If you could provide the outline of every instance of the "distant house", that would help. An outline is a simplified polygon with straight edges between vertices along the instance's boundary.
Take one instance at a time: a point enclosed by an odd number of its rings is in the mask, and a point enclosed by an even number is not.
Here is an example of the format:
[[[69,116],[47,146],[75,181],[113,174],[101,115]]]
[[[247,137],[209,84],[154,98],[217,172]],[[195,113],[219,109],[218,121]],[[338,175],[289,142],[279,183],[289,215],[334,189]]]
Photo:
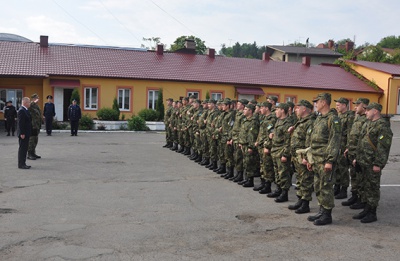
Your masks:
[[[38,93],[43,104],[46,102],[44,98],[49,94],[53,94],[58,120],[66,120],[66,110],[69,105],[72,91],[77,88],[80,94],[83,113],[96,117],[96,112],[102,107],[112,107],[113,98],[117,98],[121,112],[127,118],[145,108],[154,109],[158,98],[158,91],[162,88],[164,98],[172,98],[176,100],[193,94],[200,99],[205,99],[207,91],[214,100],[228,97],[234,99],[245,98],[264,102],[269,94],[277,96],[279,102],[291,101],[297,102],[301,99],[313,100],[319,92],[330,92],[334,98],[345,97],[353,101],[360,97],[366,97],[375,102],[382,96],[383,90],[373,88],[336,65],[312,65],[309,58],[305,58],[301,63],[287,63],[271,61],[265,53],[262,60],[217,56],[214,49],[209,49],[206,55],[197,55],[192,52],[169,53],[164,51],[162,45],[158,45],[155,52],[132,48],[59,44],[48,43],[48,36],[41,36],[40,42],[20,40],[0,39],[0,97],[2,101],[11,100],[19,107],[22,97]],[[0,120],[4,116],[0,112]],[[185,48],[194,48],[189,45]]]
[[[302,57],[306,56],[311,58],[311,64],[316,65],[324,63],[328,63],[333,64],[335,60],[340,59],[343,55],[330,49],[326,48],[318,48],[312,47],[308,48],[306,47],[286,46],[282,46],[272,45],[266,47],[266,52],[270,55],[271,60],[276,61],[291,62],[295,62],[302,63]]]

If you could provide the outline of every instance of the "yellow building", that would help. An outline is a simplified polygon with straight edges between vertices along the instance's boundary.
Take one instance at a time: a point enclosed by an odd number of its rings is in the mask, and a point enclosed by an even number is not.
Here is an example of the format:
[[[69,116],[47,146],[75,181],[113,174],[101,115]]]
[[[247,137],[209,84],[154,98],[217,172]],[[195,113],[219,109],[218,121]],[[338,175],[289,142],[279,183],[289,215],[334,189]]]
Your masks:
[[[312,100],[321,92],[331,92],[333,100],[343,96],[352,101],[364,96],[372,101],[382,101],[383,90],[373,88],[338,66],[330,65],[312,66],[309,58],[303,58],[303,63],[272,62],[266,54],[262,60],[224,57],[215,55],[215,50],[210,49],[206,55],[197,55],[189,50],[176,53],[165,52],[160,44],[154,52],[140,49],[75,45],[48,44],[48,37],[41,37],[41,42],[0,40],[0,98],[2,102],[10,100],[18,107],[22,97],[37,93],[41,98],[42,105],[46,102],[45,97],[50,94],[54,97],[57,121],[66,120],[66,110],[70,103],[72,91],[78,88],[80,95],[80,104],[83,114],[89,114],[95,118],[98,110],[105,107],[112,107],[113,99],[117,98],[121,112],[127,118],[145,108],[154,109],[158,96],[158,91],[162,89],[164,99],[169,98],[176,100],[193,94],[200,99],[205,99],[207,91],[211,98],[218,99],[228,97],[234,99],[244,98],[265,101],[267,96],[276,95],[279,102],[291,101],[296,102],[302,99]],[[0,112],[0,118],[4,117]]]

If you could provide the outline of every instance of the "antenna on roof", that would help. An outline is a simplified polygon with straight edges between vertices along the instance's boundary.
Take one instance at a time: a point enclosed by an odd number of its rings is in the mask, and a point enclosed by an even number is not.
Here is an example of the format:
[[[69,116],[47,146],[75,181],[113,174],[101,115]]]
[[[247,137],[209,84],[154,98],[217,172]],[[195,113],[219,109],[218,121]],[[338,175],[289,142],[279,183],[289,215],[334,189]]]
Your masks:
[[[309,38],[307,38],[306,43],[306,48],[309,48]]]

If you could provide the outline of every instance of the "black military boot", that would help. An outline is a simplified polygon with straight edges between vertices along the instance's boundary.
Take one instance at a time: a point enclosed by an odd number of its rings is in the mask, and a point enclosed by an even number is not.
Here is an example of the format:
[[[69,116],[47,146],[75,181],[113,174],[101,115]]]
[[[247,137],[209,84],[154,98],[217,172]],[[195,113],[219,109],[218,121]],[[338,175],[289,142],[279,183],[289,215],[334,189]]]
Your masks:
[[[310,216],[308,216],[307,220],[311,222],[312,222],[318,219],[322,216],[323,212],[323,208],[324,207],[320,206],[320,210],[319,211],[316,215]]]
[[[361,219],[361,223],[369,223],[377,221],[376,209],[378,208],[374,207],[370,207],[369,211],[364,218]]]
[[[301,206],[303,202],[303,201],[300,196],[297,195],[298,200],[295,204],[291,205],[288,206],[288,209],[292,210],[296,210],[301,207]]]
[[[210,162],[209,158],[204,157],[202,162],[199,164],[202,166],[206,166],[210,164]]]
[[[227,176],[226,174],[224,178],[226,179],[230,179],[234,177],[234,168],[232,167],[228,167],[227,170]]]
[[[204,167],[206,168],[210,168],[214,165],[213,164],[212,160],[209,160],[209,163]]]
[[[186,147],[183,153],[185,155],[190,155],[191,153],[191,148],[190,147]]]
[[[178,144],[174,142],[172,147],[170,149],[173,151],[177,151],[178,149]]]
[[[213,170],[217,168],[218,168],[218,166],[217,161],[211,161],[210,166],[209,168],[208,166],[208,169]]]
[[[37,159],[40,159],[42,157],[38,155],[34,152],[34,153],[31,154]]]
[[[282,192],[276,199],[275,197],[275,202],[280,203],[289,201],[288,200],[288,190],[282,190]]]
[[[231,181],[232,181],[238,177],[239,171],[236,172],[236,174],[234,174],[234,167],[232,167],[232,172],[233,176],[228,179]]]
[[[343,199],[347,198],[347,187],[341,187],[340,191],[335,197],[335,199]]]
[[[197,158],[195,158],[194,162],[195,160],[195,162],[200,163],[202,160],[202,154],[198,154]]]
[[[332,222],[332,214],[331,216],[332,209],[324,209],[323,207],[323,212],[320,218],[319,218],[314,221],[314,225],[320,226],[323,225],[331,224]]]
[[[217,167],[212,170],[215,172],[217,172],[221,169],[222,165],[221,163],[218,167],[218,163],[217,166]]]
[[[280,196],[281,192],[282,194],[282,189],[279,187],[277,187],[275,191],[272,192],[267,194],[267,197],[271,198],[275,198],[279,196]]]
[[[161,147],[166,148],[170,145],[169,144],[168,141],[164,146]]]
[[[352,209],[361,209],[365,208],[366,203],[360,201],[362,200],[359,198],[356,203],[353,204],[349,207]]]
[[[226,167],[226,173],[221,175],[222,178],[224,178],[230,174],[230,168],[228,167]]]
[[[338,195],[340,191],[340,185],[339,184],[335,184],[334,187],[334,196]]]
[[[357,202],[358,198],[357,193],[353,191],[352,194],[352,195],[347,201],[343,201],[341,204],[343,205],[341,206],[350,206]]]
[[[193,153],[188,156],[188,157],[190,160],[194,160],[197,159],[198,155],[194,150]]]
[[[266,194],[271,193],[271,183],[270,181],[266,181],[264,186],[261,190],[257,191],[261,194]]]
[[[185,148],[183,147],[185,146],[180,146],[180,148],[175,152],[182,153],[183,152]]]
[[[226,172],[226,164],[221,164],[221,166],[220,170],[217,171],[217,174],[225,174]]]
[[[305,200],[302,200],[302,206],[301,204],[300,208],[296,209],[295,212],[297,214],[309,213],[310,211],[309,205],[309,201]]]
[[[370,207],[367,203],[363,211],[357,214],[352,217],[354,219],[362,219],[367,216],[367,215],[370,210]]]
[[[266,182],[265,179],[261,178],[261,183],[257,186],[256,186],[252,189],[255,191],[259,191],[264,188]]]
[[[242,181],[243,181],[243,171],[237,171],[237,176],[233,181],[233,182],[238,183]]]
[[[27,159],[34,160],[36,160],[36,157],[32,154],[34,153],[29,153],[28,151],[28,154]]]
[[[254,177],[249,177],[246,182],[241,186],[245,187],[253,187],[254,185]]]

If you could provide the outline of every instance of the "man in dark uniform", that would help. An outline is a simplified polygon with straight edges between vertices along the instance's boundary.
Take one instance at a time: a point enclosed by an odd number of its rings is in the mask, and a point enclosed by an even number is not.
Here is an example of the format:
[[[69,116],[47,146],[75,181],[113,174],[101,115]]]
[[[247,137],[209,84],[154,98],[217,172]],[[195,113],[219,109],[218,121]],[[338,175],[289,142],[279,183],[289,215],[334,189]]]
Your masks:
[[[45,123],[46,127],[47,136],[51,136],[52,131],[52,127],[53,119],[56,114],[55,111],[55,107],[53,102],[52,101],[53,97],[50,95],[49,95],[46,97],[48,101],[44,106],[43,115],[45,119]]]
[[[32,120],[28,109],[30,106],[30,100],[27,96],[22,99],[22,105],[18,112],[18,125],[17,134],[19,139],[18,162],[18,168],[23,169],[29,169],[31,166],[26,165],[27,151],[28,151],[29,141],[31,133],[32,125]]]
[[[68,117],[70,121],[71,129],[71,136],[77,136],[78,131],[79,121],[81,118],[81,110],[79,106],[78,104],[77,106],[77,101],[74,99],[68,109]]]
[[[17,113],[16,108],[12,105],[12,101],[11,100],[6,103],[6,106],[4,110],[4,118],[6,125],[7,136],[10,136],[10,131],[12,131],[12,136],[14,136],[15,130],[15,120],[17,117]]]

